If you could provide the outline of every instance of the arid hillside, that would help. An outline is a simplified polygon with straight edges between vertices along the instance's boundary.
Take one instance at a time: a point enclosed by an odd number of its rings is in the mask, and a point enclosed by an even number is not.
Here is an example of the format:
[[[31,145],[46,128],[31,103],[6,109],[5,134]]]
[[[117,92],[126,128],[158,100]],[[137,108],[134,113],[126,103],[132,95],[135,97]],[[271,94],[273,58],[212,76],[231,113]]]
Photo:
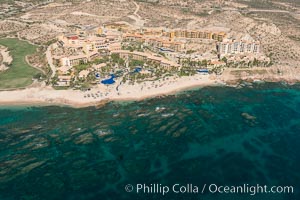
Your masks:
[[[2,0],[0,3],[1,10],[0,15],[1,20],[0,25],[0,36],[16,36],[37,44],[49,44],[59,34],[72,31],[77,27],[83,25],[91,25],[98,26],[105,23],[123,21],[139,28],[144,27],[185,28],[190,29],[194,29],[206,27],[219,27],[233,31],[247,33],[253,37],[260,40],[262,44],[264,53],[271,57],[274,64],[298,66],[300,58],[300,4],[298,0],[286,0],[282,1],[258,0],[251,1],[241,0],[226,1],[222,0],[125,0],[91,0],[87,1],[35,0],[18,1]]]

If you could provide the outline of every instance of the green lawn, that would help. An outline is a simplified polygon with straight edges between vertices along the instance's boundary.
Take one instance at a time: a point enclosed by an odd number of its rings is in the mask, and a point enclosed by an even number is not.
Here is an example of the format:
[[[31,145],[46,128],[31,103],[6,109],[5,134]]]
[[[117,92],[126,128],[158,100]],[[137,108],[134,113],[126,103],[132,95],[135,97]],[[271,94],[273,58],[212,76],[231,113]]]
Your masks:
[[[18,40],[19,39],[11,38],[2,38],[4,39],[0,39],[0,45],[8,47],[10,54],[13,58],[13,61],[9,69],[3,72],[0,72],[0,89],[5,89],[20,88],[25,87],[31,84],[33,76],[39,72],[38,70],[34,68],[27,64],[25,60],[25,56],[28,55],[35,53],[36,49],[36,46],[32,45],[27,42]]]

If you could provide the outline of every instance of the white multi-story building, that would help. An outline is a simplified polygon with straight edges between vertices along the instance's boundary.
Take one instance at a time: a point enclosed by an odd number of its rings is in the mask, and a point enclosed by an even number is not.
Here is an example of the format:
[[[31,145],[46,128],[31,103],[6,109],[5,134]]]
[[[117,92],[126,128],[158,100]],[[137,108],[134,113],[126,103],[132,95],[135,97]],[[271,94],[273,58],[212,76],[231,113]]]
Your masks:
[[[98,56],[98,52],[94,51],[95,52],[91,52],[88,54],[82,54],[73,56],[63,57],[60,59],[61,65],[62,66],[75,66],[83,63],[87,63],[87,62],[92,60],[96,58]]]
[[[223,40],[224,41],[218,43],[217,48],[220,57],[223,57],[227,55],[242,54],[248,53],[253,54],[259,54],[260,52],[260,43],[259,41],[255,41],[251,36],[247,35],[245,35],[239,39],[233,38],[227,38]]]

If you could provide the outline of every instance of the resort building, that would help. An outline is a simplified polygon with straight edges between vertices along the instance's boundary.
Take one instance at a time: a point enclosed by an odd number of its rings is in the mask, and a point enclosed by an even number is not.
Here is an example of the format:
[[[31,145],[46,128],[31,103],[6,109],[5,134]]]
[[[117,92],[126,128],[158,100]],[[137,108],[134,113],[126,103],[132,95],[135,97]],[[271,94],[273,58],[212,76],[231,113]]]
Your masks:
[[[61,65],[64,66],[72,66],[79,65],[81,63],[87,63],[88,61],[88,59],[86,55],[76,55],[78,56],[73,56],[65,57],[61,58]]]
[[[108,51],[112,52],[110,51],[117,51],[122,49],[122,46],[120,42],[115,43],[109,44],[108,49],[107,47]]]
[[[64,57],[60,59],[62,67],[63,66],[75,66],[80,64],[87,63],[87,62],[92,60],[98,57],[98,52],[91,52],[93,53],[85,54],[84,54],[73,56]]]
[[[162,35],[164,31],[163,29],[159,28],[145,28],[141,30],[141,33],[146,36],[162,36]]]
[[[71,66],[65,66],[67,65],[57,68],[57,73],[60,75],[65,75],[69,74],[69,73],[72,68]]]
[[[143,35],[139,34],[125,34],[123,37],[123,38],[125,41],[134,42],[145,42],[145,39]]]
[[[86,49],[87,51],[85,52],[89,51],[105,49],[107,49],[108,45],[107,39],[104,37],[100,37],[95,36],[91,37],[88,37],[85,42],[85,47],[90,46],[90,49]]]
[[[97,71],[104,67],[108,66],[107,65],[106,63],[102,63],[97,65],[95,64],[92,66],[94,70],[95,69]]]
[[[94,51],[103,50],[107,50],[112,43],[115,48],[115,43],[120,43],[121,41],[121,37],[120,33],[113,31],[105,31],[104,34],[100,35],[95,32],[94,33],[96,34],[89,33],[89,34],[78,32],[78,34],[70,34],[62,35],[58,37],[58,44],[63,47],[68,48],[81,49],[87,54]]]
[[[225,32],[217,32],[201,30],[187,30],[177,29],[179,30],[175,30],[169,31],[164,33],[164,36],[166,36],[172,39],[175,38],[179,38],[196,39],[209,39],[214,40],[221,41],[225,38],[226,34]]]
[[[166,39],[160,38],[149,38],[146,43],[149,45],[150,45],[157,48],[166,48],[177,52],[182,51],[185,49],[185,43],[181,42],[171,41]]]
[[[131,59],[143,61],[148,62],[159,65],[163,67],[169,68],[172,67],[177,67],[179,66],[177,63],[170,61],[163,57],[162,56],[148,53],[133,51],[135,52],[131,52],[126,50],[122,50],[118,51],[112,51],[111,54],[119,54],[120,57],[124,59]]]
[[[79,72],[78,78],[84,79],[88,77],[87,76],[90,74],[90,71],[88,70],[83,70]]]
[[[60,86],[70,86],[71,80],[71,78],[73,77],[64,75],[62,76],[58,76],[58,78],[57,85]]]
[[[233,37],[224,39],[224,41],[218,43],[217,46],[217,50],[220,57],[223,57],[227,55],[242,54],[248,53],[255,54],[259,54],[260,52],[260,43],[259,41],[255,41],[251,36],[247,35],[246,35],[239,39],[237,39]]]
[[[113,31],[104,31],[104,33],[103,34],[107,41],[107,42],[112,43],[117,42],[121,42],[121,37],[122,39],[121,35],[122,35],[120,32],[112,30]]]

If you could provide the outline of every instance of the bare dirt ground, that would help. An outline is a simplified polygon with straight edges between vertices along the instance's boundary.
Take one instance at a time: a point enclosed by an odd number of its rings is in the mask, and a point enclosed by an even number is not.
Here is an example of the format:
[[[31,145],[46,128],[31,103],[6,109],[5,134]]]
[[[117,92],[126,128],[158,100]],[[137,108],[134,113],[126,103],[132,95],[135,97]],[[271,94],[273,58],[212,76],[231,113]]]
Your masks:
[[[27,40],[32,41],[35,43],[44,43],[50,40],[55,38],[58,34],[65,32],[66,32],[66,29],[58,26],[51,23],[44,23],[42,24],[35,24],[26,29],[24,29],[18,32],[18,36],[23,39]]]
[[[21,23],[16,21],[8,20],[2,20],[4,21],[0,21],[0,35],[7,34],[13,32],[19,31],[25,28],[26,28],[26,24],[25,23]]]
[[[266,68],[260,67],[256,67],[249,69],[243,69],[229,68],[225,69],[225,70],[219,79],[229,84],[235,84],[239,82],[241,80],[250,81],[248,82],[257,81],[275,82],[279,82],[281,81],[286,82],[290,84],[294,84],[295,83],[300,82],[300,67],[278,66],[274,66]]]

